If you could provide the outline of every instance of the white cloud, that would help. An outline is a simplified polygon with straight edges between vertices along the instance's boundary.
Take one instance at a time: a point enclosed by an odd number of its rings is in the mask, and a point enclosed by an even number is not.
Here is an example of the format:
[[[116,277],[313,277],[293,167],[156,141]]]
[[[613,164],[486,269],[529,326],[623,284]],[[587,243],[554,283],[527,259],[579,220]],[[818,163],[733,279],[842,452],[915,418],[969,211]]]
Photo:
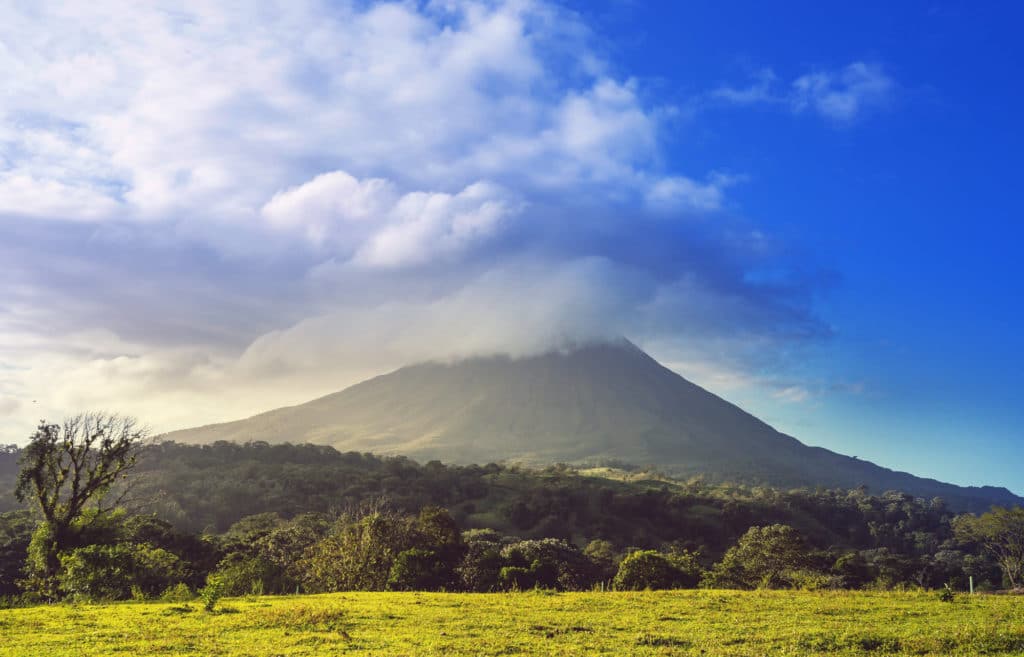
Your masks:
[[[883,108],[889,104],[898,88],[896,82],[878,65],[855,61],[838,71],[818,71],[802,75],[793,80],[788,89],[780,89],[777,84],[778,78],[771,69],[763,69],[756,74],[754,82],[746,87],[722,86],[709,93],[711,99],[733,105],[747,106],[760,104],[787,107],[794,113],[812,112],[830,120],[841,123],[853,121],[868,111]]]
[[[299,229],[314,243],[321,244],[331,235],[365,232],[358,224],[374,223],[391,211],[398,197],[393,183],[384,179],[373,178],[361,181],[343,171],[336,171],[318,175],[308,182],[277,193],[259,212],[272,226],[287,229]]]
[[[369,239],[356,254],[354,260],[358,264],[374,267],[403,267],[434,262],[459,254],[492,236],[503,222],[518,212],[520,208],[502,189],[487,183],[475,183],[457,194],[419,192],[407,194],[400,198],[389,214],[390,222]]]
[[[92,187],[80,185],[69,185],[55,179],[38,179],[22,173],[7,175],[0,174],[0,216],[7,215],[14,217],[47,218],[58,216],[67,220],[79,220],[90,221],[108,219],[115,216],[119,206],[117,200]]]
[[[684,360],[741,373],[743,353],[769,353],[785,336],[815,323],[803,288],[764,291],[744,276],[746,268],[773,264],[768,241],[722,217],[735,176],[665,169],[661,120],[672,111],[646,102],[643,86],[604,62],[579,16],[541,0],[367,3],[363,2],[185,3],[53,2],[0,4],[0,249],[0,398],[18,440],[41,418],[94,407],[137,413],[162,429],[229,418],[312,397],[409,361],[496,351],[527,353],[567,341],[624,334],[642,343],[675,344]],[[809,100],[847,89],[843,78],[807,91]],[[757,91],[728,100],[755,102]]]
[[[457,3],[430,4],[425,12],[401,3],[283,3],[260,6],[132,4],[100,0],[93,3],[41,3],[30,12],[11,4],[0,10],[0,63],[6,74],[0,97],[0,141],[13,182],[0,186],[0,212],[24,206],[20,188],[68,189],[76,195],[74,203],[29,206],[36,217],[131,220],[158,218],[229,225],[228,234],[245,225],[271,197],[328,171],[343,170],[362,179],[388,178],[407,190],[427,188],[452,193],[482,178],[524,185],[601,184],[597,191],[622,193],[637,184],[637,172],[656,155],[657,113],[642,106],[633,83],[605,77],[588,45],[586,30],[570,15],[541,2]]]
[[[328,247],[337,256],[350,257],[355,264],[370,267],[395,268],[443,261],[475,246],[497,233],[502,223],[520,211],[521,205],[499,186],[486,182],[476,182],[456,194],[417,191],[399,195],[393,182],[377,178],[360,181],[342,170],[320,175],[306,183],[276,194],[259,212],[275,228],[298,230],[316,245]]]
[[[719,87],[711,92],[710,97],[725,101],[731,104],[742,105],[748,105],[760,103],[768,103],[781,102],[774,89],[778,77],[771,68],[764,68],[755,73],[753,82],[749,86],[740,88],[726,85]]]
[[[712,174],[705,183],[699,182],[685,176],[672,176],[654,180],[646,191],[645,200],[648,206],[653,210],[676,212],[689,210],[696,211],[714,211],[722,208],[726,188],[741,181],[742,177],[719,174]]]
[[[807,401],[811,396],[811,392],[804,387],[797,385],[791,385],[774,392],[773,397],[778,400],[787,403],[801,403]]]
[[[886,106],[896,88],[895,82],[879,67],[855,61],[839,72],[818,72],[799,77],[793,83],[792,105],[796,112],[812,110],[832,120],[843,122],[852,120],[868,110]]]

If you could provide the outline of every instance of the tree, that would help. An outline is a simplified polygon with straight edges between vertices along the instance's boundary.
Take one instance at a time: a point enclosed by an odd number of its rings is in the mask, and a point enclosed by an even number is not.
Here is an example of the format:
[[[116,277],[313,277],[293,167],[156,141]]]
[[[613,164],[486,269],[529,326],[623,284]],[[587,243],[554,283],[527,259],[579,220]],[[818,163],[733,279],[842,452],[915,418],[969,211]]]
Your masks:
[[[694,554],[685,550],[677,550],[668,554],[652,550],[638,550],[627,555],[620,563],[612,584],[618,590],[649,590],[684,588],[694,588],[699,581],[701,569]]]
[[[969,515],[958,516],[953,523],[954,531],[957,538],[966,543],[977,543],[995,558],[1011,588],[1015,588],[1024,583],[1024,507],[1005,508],[996,506],[990,511],[979,516]]]
[[[537,540],[525,540],[509,544],[502,549],[501,556],[508,565],[502,572],[507,571],[504,575],[499,574],[499,583],[506,588],[513,584],[520,589],[536,587],[569,591],[589,589],[595,579],[595,568],[576,546],[561,539],[546,538]],[[526,569],[522,573],[517,569]]]
[[[454,588],[456,567],[464,552],[464,547],[456,524],[445,510],[426,506],[416,517],[384,508],[370,509],[359,515],[344,516],[336,522],[334,531],[308,548],[298,566],[303,584],[311,591],[386,590],[392,575],[392,568],[399,554],[416,549],[402,559],[401,580],[395,580],[394,586],[407,586],[412,573],[423,565],[425,551],[433,554],[432,574],[441,582],[436,588]]]
[[[497,531],[489,529],[475,529],[462,532],[462,538],[467,551],[455,571],[459,586],[462,590],[474,592],[489,592],[497,589],[499,585],[499,575],[504,563],[501,553],[503,538]]]
[[[763,527],[751,527],[724,556],[721,562],[715,565],[706,578],[706,583],[713,587],[750,589],[759,588],[776,588],[793,584],[793,575],[809,567],[809,558],[803,539],[795,529],[786,525],[777,524]]]
[[[78,523],[87,509],[93,508],[98,511],[97,517],[111,507],[104,507],[104,499],[115,484],[124,479],[135,464],[138,450],[147,433],[133,418],[105,413],[85,413],[68,418],[61,424],[41,423],[22,453],[15,493],[19,501],[34,503],[42,517],[30,550],[29,576],[37,582],[37,588],[45,594],[52,596],[55,579],[61,568],[60,552],[72,544]]]
[[[583,552],[594,566],[596,579],[602,582],[610,581],[616,575],[620,560],[618,552],[610,541],[596,538],[588,543]]]
[[[614,589],[619,590],[653,590],[674,588],[679,574],[669,559],[664,555],[654,550],[638,550],[627,555],[621,562],[613,581]]]
[[[434,591],[444,589],[451,581],[450,568],[433,549],[412,548],[400,552],[396,557],[392,565],[387,583],[387,589],[395,591]]]

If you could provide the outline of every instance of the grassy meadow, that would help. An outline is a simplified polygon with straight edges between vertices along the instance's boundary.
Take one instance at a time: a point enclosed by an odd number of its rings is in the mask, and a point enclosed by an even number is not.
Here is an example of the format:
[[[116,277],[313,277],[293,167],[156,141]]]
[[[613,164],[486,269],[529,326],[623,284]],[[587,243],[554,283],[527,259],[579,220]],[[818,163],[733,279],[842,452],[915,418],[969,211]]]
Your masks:
[[[306,596],[234,598],[222,601],[213,613],[204,611],[200,601],[185,603],[143,602],[41,606],[0,611],[0,655],[38,656],[149,655],[297,656],[302,655],[673,655],[733,656],[792,655],[1024,655],[1024,603],[1012,596],[958,596],[954,602],[940,602],[934,593],[698,591],[625,593],[527,593],[497,594],[353,593]]]

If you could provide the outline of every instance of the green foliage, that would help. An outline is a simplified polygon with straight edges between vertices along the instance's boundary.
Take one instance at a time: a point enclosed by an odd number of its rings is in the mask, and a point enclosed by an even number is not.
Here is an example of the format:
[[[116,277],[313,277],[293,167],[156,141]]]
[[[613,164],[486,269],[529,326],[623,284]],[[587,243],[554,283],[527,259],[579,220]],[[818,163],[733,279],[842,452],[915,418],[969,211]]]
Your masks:
[[[61,591],[67,595],[94,600],[111,600],[154,596],[183,578],[185,567],[175,555],[160,548],[134,544],[116,544],[112,545],[89,545],[61,555],[61,569],[58,580]]]
[[[1009,508],[993,507],[992,510],[979,516],[965,515],[957,517],[953,525],[957,539],[967,543],[977,543],[996,559],[1002,569],[1004,577],[1012,588],[1024,584],[1024,526],[1024,508],[1020,507]]]
[[[942,500],[921,500],[896,492],[873,496],[863,491],[780,490],[670,481],[634,471],[623,481],[584,475],[564,465],[539,471],[493,465],[463,467],[338,452],[321,446],[219,444],[204,446],[161,444],[146,448],[139,465],[139,494],[157,499],[160,516],[126,517],[88,507],[62,533],[59,556],[90,545],[139,544],[168,551],[186,566],[182,582],[197,590],[210,572],[219,572],[230,594],[246,594],[258,588],[269,594],[408,587],[413,567],[420,568],[425,587],[484,592],[513,587],[579,590],[614,579],[625,546],[660,550],[680,569],[697,578],[702,566],[723,561],[707,578],[708,585],[736,587],[784,586],[800,588],[940,586],[947,581],[963,588],[971,575],[978,590],[999,588],[1004,576],[995,552],[962,530],[954,540],[950,512]],[[61,593],[57,576],[45,577],[56,537],[41,530],[33,545],[22,516],[0,515],[0,594],[18,595],[29,589],[42,599],[57,599]],[[723,557],[754,523],[790,525],[807,538],[803,563],[782,569],[783,581],[755,577]],[[436,572],[412,551],[399,568],[401,578],[391,581],[398,556],[411,549],[436,553]],[[545,539],[555,542],[545,550],[510,545]],[[338,508],[361,509],[338,518],[321,513]],[[4,453],[0,453],[0,489],[3,484]],[[490,527],[459,534],[459,527]],[[700,551],[699,559],[679,547]]]
[[[833,574],[840,578],[842,588],[861,588],[875,579],[876,574],[862,554],[858,552],[850,552],[840,556],[835,562],[832,568]]]
[[[701,569],[694,555],[688,552],[681,552],[666,554],[651,550],[639,550],[628,554],[620,563],[612,584],[616,590],[651,590],[685,588],[694,588],[699,581]]]
[[[402,551],[414,546],[412,517],[388,511],[375,511],[360,517],[346,517],[339,520],[333,533],[315,544],[308,550],[301,564],[304,585],[311,591],[384,590],[395,558]]]
[[[187,602],[191,600],[195,597],[192,591],[187,584],[180,582],[165,589],[160,595],[160,599],[165,602]]]
[[[433,552],[432,585],[438,588],[452,588],[456,579],[455,569],[465,550],[458,528],[446,511],[428,506],[415,516],[380,508],[340,518],[329,535],[309,547],[298,565],[303,583],[311,591],[385,590],[388,586],[397,557],[405,551],[422,550],[408,554],[400,577],[412,577],[416,573],[405,569],[423,566],[423,552]],[[394,586],[406,586],[409,580],[399,579]]]
[[[791,587],[795,585],[794,574],[810,570],[810,556],[803,539],[797,531],[789,526],[777,524],[763,527],[752,527],[741,537],[736,545],[728,550],[721,561],[706,575],[705,584],[713,588],[739,588],[743,589]]]
[[[515,566],[504,566],[499,569],[497,581],[498,585],[502,590],[511,591],[525,591],[540,586],[539,580],[544,577],[544,573],[537,572],[544,567],[539,561],[533,564],[529,567]]]
[[[956,595],[952,588],[946,583],[943,588],[939,590],[938,598],[940,601],[950,603],[955,601]]]
[[[499,589],[499,576],[504,563],[501,553],[503,542],[502,536],[492,529],[463,531],[462,537],[465,547],[465,554],[455,569],[456,584],[460,590],[474,592],[491,592]]]
[[[35,526],[30,514],[27,510],[5,512],[0,514],[0,597],[16,596],[23,592],[16,582],[23,577],[23,571],[28,554],[28,550]]]
[[[602,539],[596,539],[589,542],[583,551],[584,556],[593,564],[595,579],[600,582],[608,582],[614,577],[618,569],[621,558],[613,543]]]
[[[146,433],[132,418],[98,413],[87,413],[68,418],[61,424],[41,423],[20,455],[15,495],[19,501],[28,503],[39,513],[44,530],[34,535],[27,564],[29,576],[26,580],[38,595],[50,597],[54,594],[61,564],[61,554],[71,549],[82,526],[81,519],[91,505],[94,514],[101,515],[103,499],[135,464],[140,444]]]
[[[559,539],[548,538],[546,539],[519,541],[507,545],[502,549],[501,556],[508,565],[499,575],[499,584],[506,589],[514,587],[521,590],[535,587],[560,590],[588,590],[595,577],[595,569],[593,565],[575,545]],[[526,569],[524,574],[514,569]]]
[[[216,606],[224,594],[224,587],[223,583],[217,575],[212,575],[207,578],[206,584],[198,591],[199,596],[203,603],[205,612],[213,612]]]
[[[237,553],[232,553],[223,559],[218,565],[214,575],[221,585],[224,595],[233,596],[244,595],[253,592],[256,588],[260,591],[287,592],[289,587],[284,574],[276,565],[257,555],[248,555]]]
[[[435,551],[421,548],[413,548],[400,552],[396,557],[392,565],[386,585],[388,590],[397,591],[435,591],[444,589],[451,582],[450,568]]]
[[[654,550],[639,550],[627,555],[620,564],[612,584],[616,590],[654,590],[675,588],[678,573],[666,556]]]

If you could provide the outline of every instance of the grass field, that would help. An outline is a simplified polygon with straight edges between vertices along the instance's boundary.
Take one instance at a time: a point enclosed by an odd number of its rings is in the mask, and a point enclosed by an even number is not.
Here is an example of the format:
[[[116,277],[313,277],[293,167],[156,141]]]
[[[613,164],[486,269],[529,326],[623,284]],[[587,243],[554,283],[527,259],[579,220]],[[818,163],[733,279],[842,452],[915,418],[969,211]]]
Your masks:
[[[213,614],[203,611],[201,603],[138,603],[43,606],[0,611],[0,655],[48,656],[127,655],[224,655],[239,656],[316,655],[703,655],[707,657],[730,655],[1024,655],[1024,599],[1007,596],[960,596],[952,603],[939,602],[935,594],[907,593],[680,591],[676,592],[471,594],[367,593],[228,599]]]

